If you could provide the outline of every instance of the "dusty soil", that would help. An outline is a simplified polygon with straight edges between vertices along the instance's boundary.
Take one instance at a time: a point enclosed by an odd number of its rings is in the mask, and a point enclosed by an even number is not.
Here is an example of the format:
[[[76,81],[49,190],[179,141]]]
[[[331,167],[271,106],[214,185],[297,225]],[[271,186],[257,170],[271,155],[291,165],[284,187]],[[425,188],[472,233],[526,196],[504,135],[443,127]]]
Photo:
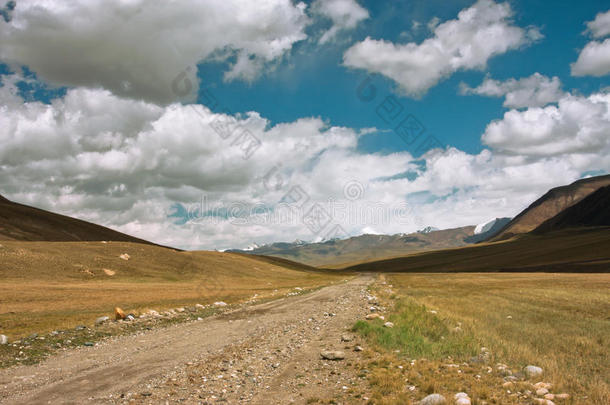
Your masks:
[[[197,321],[106,340],[95,347],[85,347],[60,353],[37,366],[22,366],[0,370],[0,402],[9,404],[68,403],[246,403],[262,404],[285,403],[305,403],[332,399],[337,403],[357,403],[366,401],[366,382],[352,365],[358,362],[360,353],[353,350],[356,345],[363,345],[354,334],[349,341],[341,341],[355,321],[367,313],[366,288],[374,279],[370,276],[361,276],[346,283],[330,286],[307,295],[286,298]],[[346,359],[337,361],[322,360],[320,353],[324,349],[343,350]]]

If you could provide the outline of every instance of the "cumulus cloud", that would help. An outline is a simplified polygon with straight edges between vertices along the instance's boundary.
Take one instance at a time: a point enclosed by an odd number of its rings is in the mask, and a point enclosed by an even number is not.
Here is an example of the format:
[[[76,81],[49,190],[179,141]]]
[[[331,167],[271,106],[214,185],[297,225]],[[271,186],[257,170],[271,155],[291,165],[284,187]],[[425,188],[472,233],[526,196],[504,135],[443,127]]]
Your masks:
[[[475,224],[497,216],[515,215],[548,188],[573,181],[589,170],[610,171],[608,140],[609,96],[602,93],[586,97],[564,96],[558,106],[510,112],[500,121],[491,123],[483,137],[489,148],[476,155],[453,149],[436,149],[417,159],[406,152],[388,154],[360,152],[357,147],[360,135],[371,131],[331,126],[315,116],[273,125],[256,112],[233,116],[214,113],[204,106],[173,104],[166,106],[119,97],[104,89],[73,89],[49,105],[21,99],[14,89],[18,76],[3,76],[0,91],[0,193],[14,200],[92,221],[160,243],[186,248],[216,248],[245,247],[253,242],[262,243],[299,239],[314,240],[324,237],[338,224],[344,233],[337,236],[355,235],[371,229],[383,233],[409,232],[430,225],[442,228]],[[316,205],[331,217],[321,231],[313,231],[304,219]],[[246,133],[261,143],[252,154],[246,156],[242,136]]]
[[[569,155],[573,159],[579,158],[587,161],[593,166],[604,166],[608,161],[610,154],[610,100],[610,92],[594,93],[587,97],[568,94],[560,99],[557,106],[553,105],[542,108],[529,108],[524,111],[510,110],[502,118],[489,124],[482,138],[483,142],[497,151],[507,154],[531,158]]]
[[[540,38],[542,34],[535,28],[524,29],[514,25],[511,20],[513,13],[508,3],[496,3],[491,0],[480,0],[472,6],[459,12],[457,19],[447,21],[437,25],[436,21],[430,26],[434,35],[420,43],[395,44],[384,40],[374,40],[369,37],[348,49],[344,55],[344,64],[349,67],[362,69],[375,73],[379,73],[395,81],[408,96],[421,96],[443,79],[460,70],[484,69],[489,59],[495,56],[528,44]]]
[[[62,86],[80,86],[110,90],[117,95],[168,105],[180,98],[190,101],[194,99],[198,85],[195,63],[209,59],[232,61],[232,66],[225,76],[226,80],[251,80],[259,75],[265,66],[279,60],[292,49],[293,44],[306,38],[304,30],[308,22],[304,3],[293,4],[291,0],[273,0],[262,2],[254,2],[247,0],[179,0],[170,2],[163,0],[93,0],[81,2],[70,2],[50,0],[42,2],[22,2],[12,11],[10,23],[0,22],[0,60],[16,66],[25,65],[37,73],[43,80]]]
[[[561,82],[557,76],[550,78],[539,73],[535,73],[527,78],[516,79],[512,78],[505,81],[500,81],[487,77],[479,86],[472,88],[464,83],[460,84],[460,93],[464,95],[479,95],[493,97],[505,97],[503,105],[508,108],[540,107],[558,101],[564,93],[561,89]]]
[[[579,54],[577,61],[571,64],[571,74],[574,76],[593,76],[598,77],[606,75],[610,72],[610,38],[603,41],[592,41],[588,42]],[[587,31],[592,37],[600,39],[606,36],[610,35],[610,11],[598,14],[594,20],[587,23]]]
[[[312,5],[312,12],[329,19],[332,21],[332,26],[319,38],[319,43],[323,44],[334,39],[339,32],[346,30],[353,29],[363,20],[369,18],[369,14],[367,10],[358,4],[357,0],[316,0]]]
[[[598,13],[594,20],[587,23],[588,30],[594,38],[599,38],[604,37],[610,35],[610,10],[603,13]]]
[[[594,76],[598,77],[606,75],[610,72],[610,37],[602,42],[596,41],[590,41],[580,53],[576,62],[571,64],[571,74],[574,76]]]

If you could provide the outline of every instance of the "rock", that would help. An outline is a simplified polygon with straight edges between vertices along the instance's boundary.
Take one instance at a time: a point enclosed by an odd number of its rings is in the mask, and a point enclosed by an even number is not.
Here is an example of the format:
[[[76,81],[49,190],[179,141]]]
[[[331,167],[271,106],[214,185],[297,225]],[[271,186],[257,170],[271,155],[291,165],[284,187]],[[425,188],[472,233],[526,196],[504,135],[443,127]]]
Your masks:
[[[214,303],[214,306],[219,307],[224,307],[228,305],[228,304],[222,301],[219,301]]]
[[[367,320],[371,320],[375,319],[380,318],[380,315],[377,313],[372,313],[374,314],[370,314],[366,315],[365,319]]]
[[[127,315],[125,319],[129,321],[131,321],[135,320],[135,318],[133,314],[128,314],[130,315]]]
[[[524,372],[527,377],[530,378],[535,378],[541,376],[543,373],[543,369],[537,366],[529,365],[524,368]]]
[[[130,255],[126,253],[122,254],[118,257],[121,258],[123,260],[128,261],[130,259]]]
[[[321,352],[321,356],[323,359],[330,360],[342,360],[346,357],[345,356],[344,352],[340,351],[337,351],[325,350]]]
[[[510,319],[508,320],[512,319],[512,316],[509,315],[505,318],[508,319]]]
[[[548,393],[544,395],[544,398],[551,401],[555,399],[555,395],[551,393]]]
[[[201,304],[197,304],[194,306],[198,309],[205,309],[205,306]]]
[[[514,384],[513,382],[509,381],[508,381],[504,383],[503,382],[502,387],[505,389],[509,389],[513,388]]]
[[[127,316],[127,315],[121,308],[117,307],[114,310],[115,319],[118,320],[124,320]]]
[[[389,328],[393,328],[394,326],[395,325],[391,322],[385,322],[384,325],[384,327]]]
[[[566,393],[562,393],[558,394],[555,394],[554,399],[562,400],[566,400],[570,398],[570,395]]]
[[[180,308],[176,308],[175,311],[179,313],[183,313],[187,310],[185,308],[181,307]]]
[[[96,319],[95,322],[96,325],[100,325],[110,320],[111,319],[107,316],[103,316]]]
[[[419,400],[419,405],[441,405],[446,404],[446,400],[445,397],[439,394],[432,394],[427,396],[420,401]]]
[[[354,351],[359,352],[363,351],[363,348],[360,346],[355,346],[354,349]]]
[[[0,345],[4,345],[8,344],[8,337],[4,335],[0,335]]]
[[[90,342],[85,342],[84,345],[85,346],[91,347],[94,346],[94,343]]]
[[[540,388],[536,390],[536,395],[541,396],[543,396],[549,393],[548,389],[544,388]]]
[[[104,268],[103,271],[107,276],[114,276],[116,273],[116,271],[109,269]]]
[[[341,337],[341,341],[344,342],[348,342],[352,341],[352,336],[351,336],[347,334],[343,334]]]
[[[471,405],[471,401],[470,398],[467,393],[463,392],[458,392],[460,393],[455,394],[454,398],[455,402],[456,405]]]
[[[497,364],[496,367],[497,372],[502,376],[504,377],[512,375],[512,372],[508,366],[504,364]]]
[[[535,389],[545,388],[549,390],[551,389],[552,385],[552,384],[544,382],[539,382],[533,385]]]
[[[377,307],[373,306],[372,305],[369,309],[371,313],[377,312],[378,308],[377,310]]]
[[[87,329],[87,327],[83,325],[78,325],[80,326],[75,327],[75,330],[80,331]]]
[[[458,326],[452,329],[453,334],[454,333],[460,333],[462,332],[462,328]]]

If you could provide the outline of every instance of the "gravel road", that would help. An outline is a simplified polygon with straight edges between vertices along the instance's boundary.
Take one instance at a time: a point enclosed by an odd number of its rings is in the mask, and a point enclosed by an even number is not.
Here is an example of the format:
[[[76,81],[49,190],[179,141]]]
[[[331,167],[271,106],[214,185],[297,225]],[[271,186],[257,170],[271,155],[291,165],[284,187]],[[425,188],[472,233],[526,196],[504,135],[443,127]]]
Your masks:
[[[251,403],[255,404],[296,403],[332,398],[338,403],[364,403],[366,396],[364,378],[357,377],[355,368],[348,366],[359,360],[360,353],[353,348],[363,344],[347,330],[367,313],[366,288],[374,278],[364,275],[347,282],[327,287],[309,294],[281,299],[205,319],[106,340],[94,347],[83,347],[58,354],[35,366],[21,366],[0,370],[0,402],[9,404],[84,403]],[[320,354],[322,350],[341,350],[346,357],[342,360],[323,360]]]

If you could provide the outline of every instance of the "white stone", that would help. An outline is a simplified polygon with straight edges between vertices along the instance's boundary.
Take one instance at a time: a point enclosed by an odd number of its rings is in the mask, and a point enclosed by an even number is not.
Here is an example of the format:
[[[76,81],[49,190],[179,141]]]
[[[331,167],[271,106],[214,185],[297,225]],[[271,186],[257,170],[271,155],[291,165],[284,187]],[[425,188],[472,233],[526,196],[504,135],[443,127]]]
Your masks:
[[[524,371],[527,377],[529,378],[533,378],[541,376],[543,373],[543,369],[537,366],[529,365],[525,367]]]
[[[441,405],[446,404],[446,400],[445,397],[439,394],[432,394],[427,396],[420,401],[419,400],[419,405]]]

